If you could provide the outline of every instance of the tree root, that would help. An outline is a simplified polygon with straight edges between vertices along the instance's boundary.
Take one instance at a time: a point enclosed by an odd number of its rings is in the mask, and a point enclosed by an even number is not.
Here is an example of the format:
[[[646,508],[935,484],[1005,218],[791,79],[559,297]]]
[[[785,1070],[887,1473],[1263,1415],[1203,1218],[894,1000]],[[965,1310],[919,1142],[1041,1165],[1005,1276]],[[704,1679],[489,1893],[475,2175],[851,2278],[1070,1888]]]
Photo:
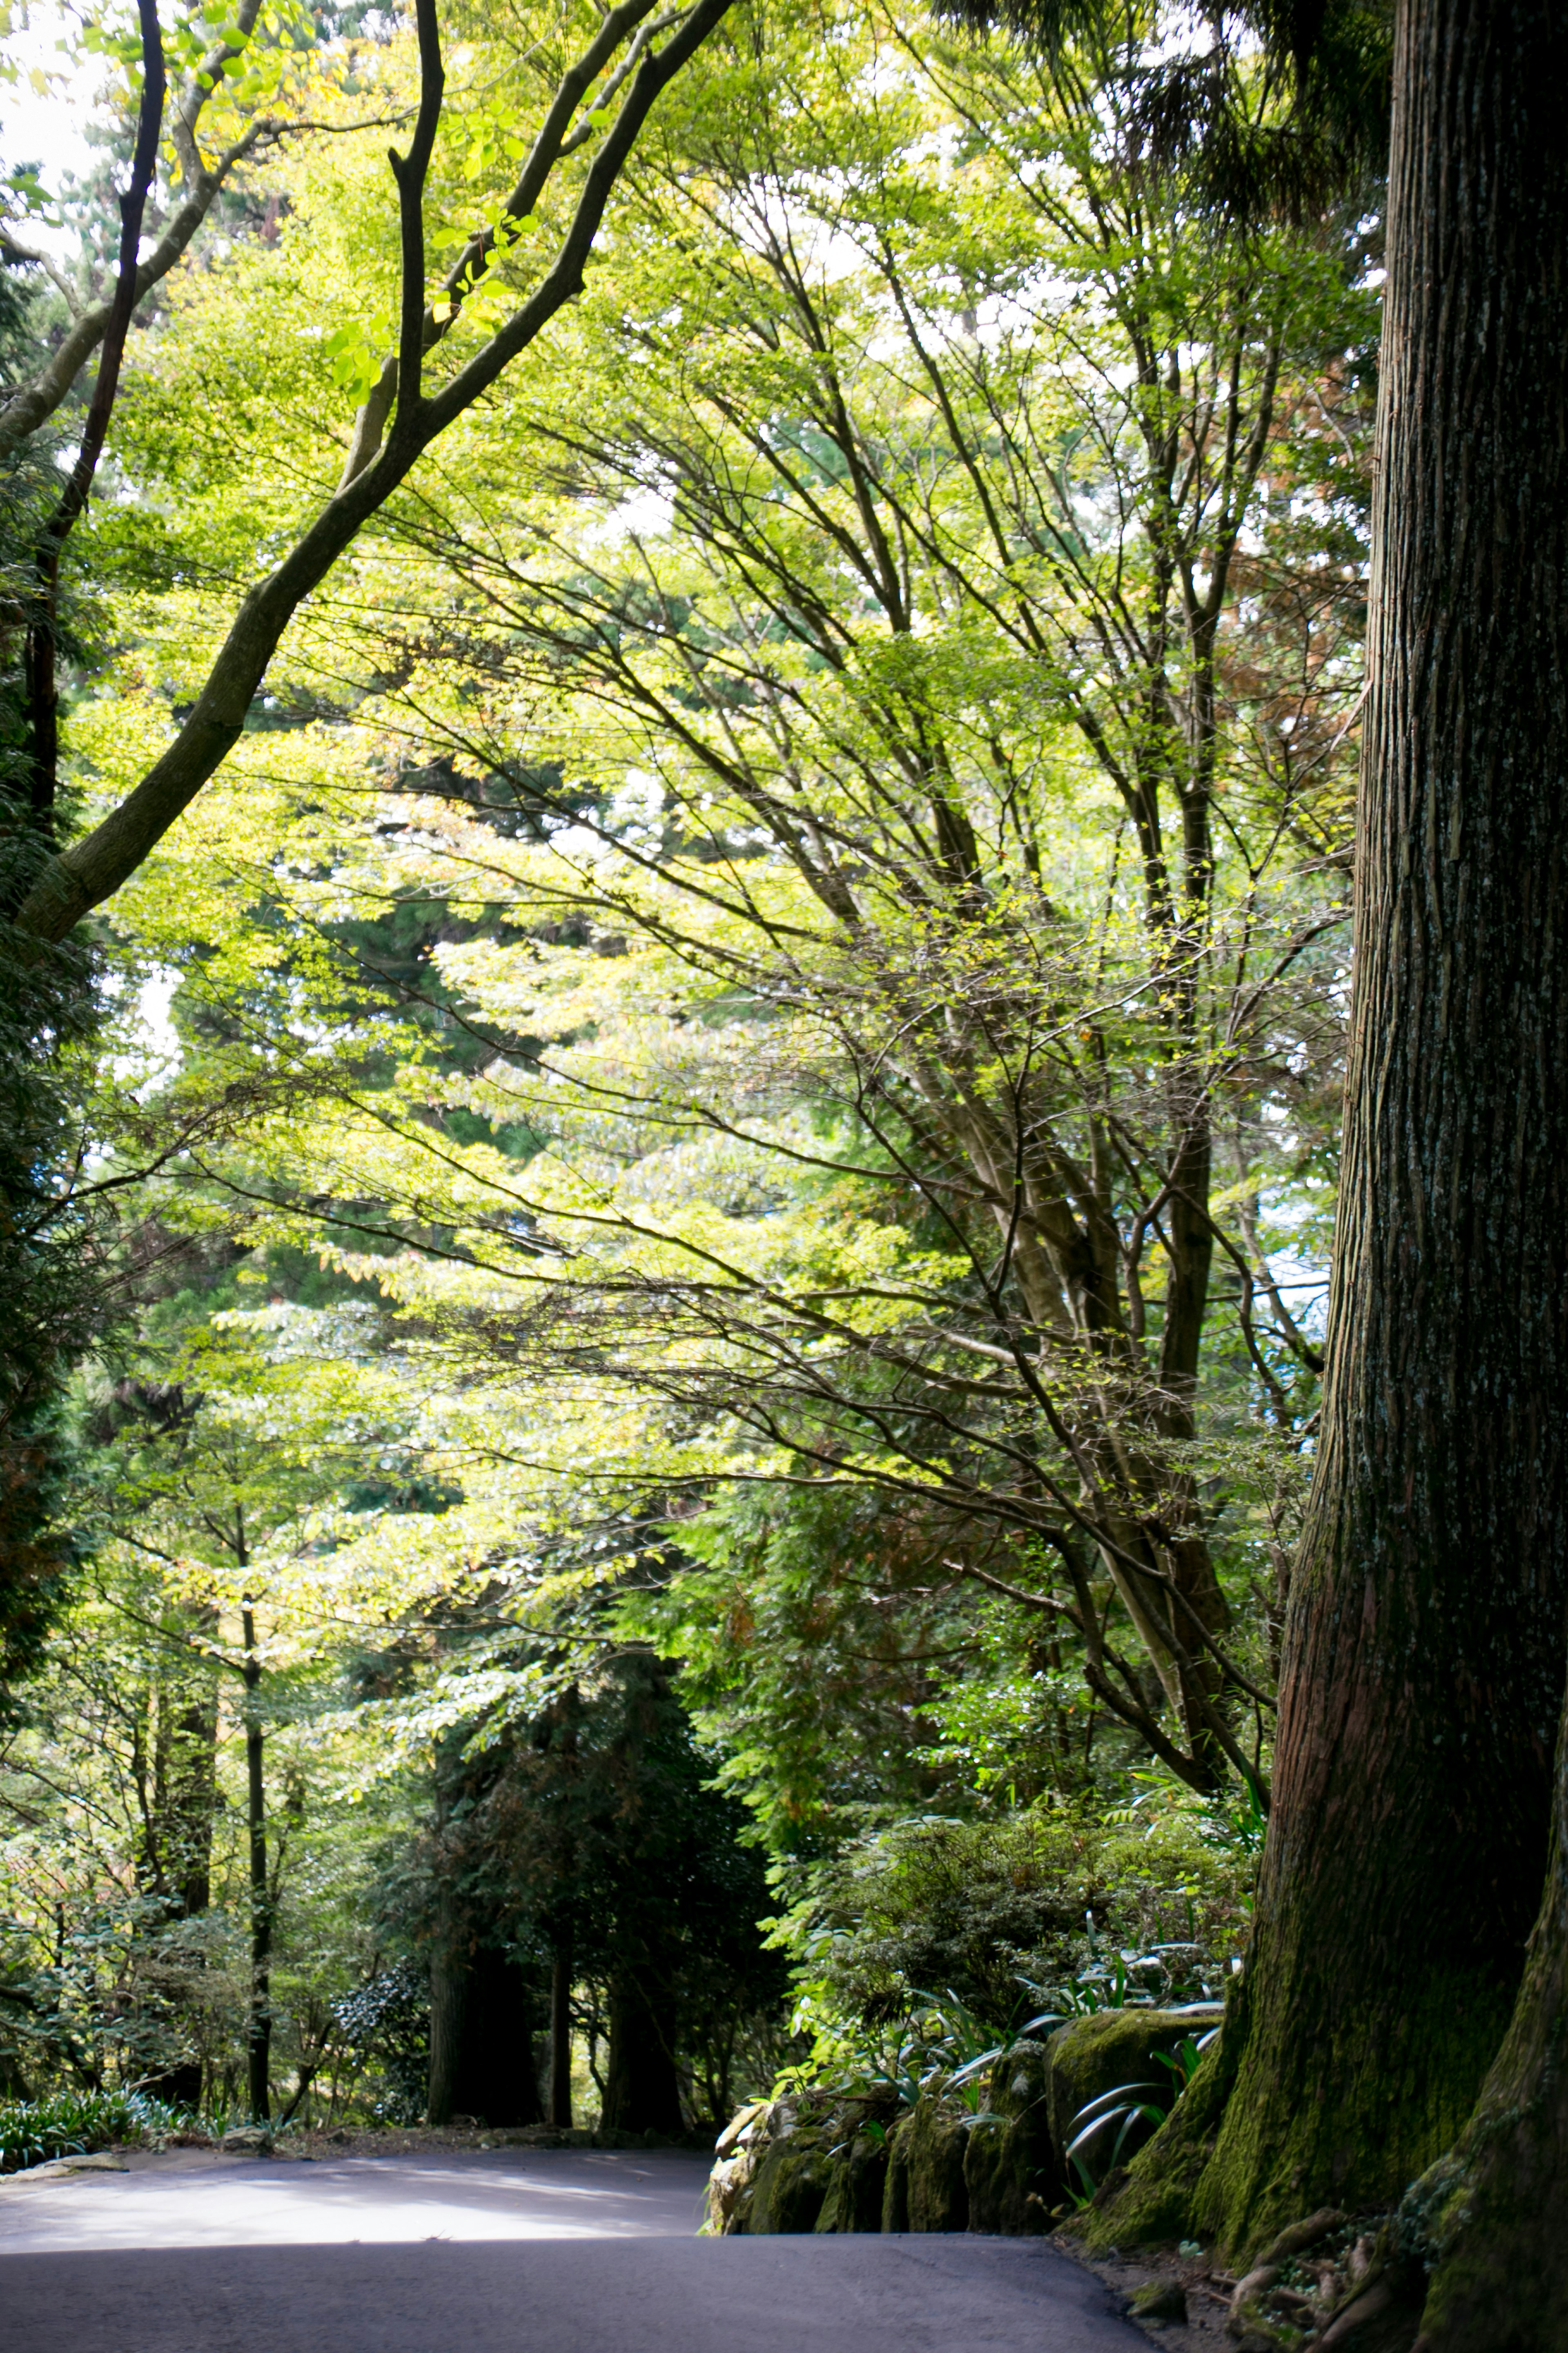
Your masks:
[[[1425,2293],[1425,2274],[1401,2253],[1387,2218],[1348,2219],[1336,2210],[1325,2209],[1282,2231],[1235,2291],[1226,2331],[1242,2353],[1414,2353]]]

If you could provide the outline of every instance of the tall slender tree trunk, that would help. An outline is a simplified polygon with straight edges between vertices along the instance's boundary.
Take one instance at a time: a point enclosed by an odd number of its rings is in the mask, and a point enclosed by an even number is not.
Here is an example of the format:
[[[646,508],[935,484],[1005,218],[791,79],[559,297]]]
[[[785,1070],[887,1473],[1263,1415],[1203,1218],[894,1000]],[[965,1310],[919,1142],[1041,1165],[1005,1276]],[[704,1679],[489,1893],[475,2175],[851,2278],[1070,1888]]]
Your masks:
[[[1185,2117],[1153,2142],[1109,2230],[1169,2222],[1184,2185],[1186,2223],[1238,2253],[1311,2207],[1388,2204],[1459,2132],[1508,2022],[1546,1868],[1552,1751],[1563,1695],[1568,1557],[1568,13],[1554,0],[1403,0],[1399,9],[1369,676],[1359,832],[1354,1007],[1321,1451],[1291,1596],[1271,1820],[1247,1978]]]
[[[439,1894],[437,1932],[430,1962],[430,2025],[426,2116],[431,2126],[446,2126],[453,2115],[463,2054],[463,2031],[468,1974],[466,1957],[459,1952],[456,1907],[447,1890],[443,1887]]]
[[[568,2129],[573,2124],[571,1998],[574,1958],[572,1938],[568,1933],[557,1945],[552,1958],[551,1997],[549,2123]]]
[[[216,1801],[217,1697],[213,1672],[205,1670],[195,1683],[183,1678],[163,1686],[159,1692],[161,1724],[153,1823],[153,1860],[159,1865],[172,1919],[195,1919],[210,1907],[212,1849]],[[199,2106],[205,2083],[201,2058],[192,2056],[143,2081],[142,2089],[174,2105],[194,2110]],[[187,1951],[184,1966],[199,1969],[205,1964],[199,1947]]]
[[[243,1673],[246,1696],[246,1744],[251,1951],[251,1971],[247,2038],[248,2111],[253,2123],[268,2121],[271,2023],[269,1969],[272,1933],[272,1900],[268,1867],[264,1767],[266,1737],[258,1715],[258,1696],[262,1672],[257,1651],[253,1609],[248,1599],[242,1604]]]

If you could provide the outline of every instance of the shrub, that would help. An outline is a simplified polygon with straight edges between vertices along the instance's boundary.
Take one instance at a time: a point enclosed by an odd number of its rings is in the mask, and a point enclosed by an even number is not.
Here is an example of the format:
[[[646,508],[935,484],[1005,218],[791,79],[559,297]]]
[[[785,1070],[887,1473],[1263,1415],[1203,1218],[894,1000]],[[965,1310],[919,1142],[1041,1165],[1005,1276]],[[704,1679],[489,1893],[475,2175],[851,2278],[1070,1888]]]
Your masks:
[[[1143,1776],[1134,1802],[1098,1814],[1051,1800],[1000,1819],[910,1820],[853,1846],[818,1873],[809,1892],[776,1933],[797,1956],[798,2028],[819,2034],[834,2023],[871,2030],[910,2018],[934,1993],[965,2005],[991,2030],[1003,2032],[1031,2010],[1070,2012],[1132,2000],[1186,2001],[1219,1992],[1243,1942],[1261,1827],[1246,1812],[1198,1799],[1154,1776]]]
[[[41,2100],[0,2102],[0,2172],[15,2172],[61,2156],[84,2153],[119,2142],[154,2143],[189,2122],[183,2113],[144,2093],[113,2091],[85,2093],[59,2093]]]

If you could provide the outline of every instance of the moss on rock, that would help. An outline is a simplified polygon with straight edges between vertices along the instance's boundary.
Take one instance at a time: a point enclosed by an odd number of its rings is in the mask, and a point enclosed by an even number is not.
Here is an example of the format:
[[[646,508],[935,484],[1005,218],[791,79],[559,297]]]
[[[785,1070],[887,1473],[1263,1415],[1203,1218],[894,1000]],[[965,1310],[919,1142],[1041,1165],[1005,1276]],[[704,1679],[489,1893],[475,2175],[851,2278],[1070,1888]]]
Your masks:
[[[1187,2034],[1206,2032],[1223,2015],[1218,2005],[1200,2010],[1163,2010],[1137,2008],[1103,2010],[1072,2021],[1054,2033],[1048,2044],[1048,2100],[1050,2132],[1064,2179],[1069,2172],[1067,2150],[1075,2135],[1074,2119],[1086,2105],[1121,2085],[1146,2087],[1128,2090],[1129,2104],[1146,2098],[1163,2105],[1172,2088],[1169,2073],[1158,2064],[1155,2053],[1173,2051]],[[1091,2170],[1106,2169],[1117,2133],[1108,2126],[1103,2151],[1090,2150]]]
[[[830,2186],[832,2169],[821,2130],[798,2126],[786,2136],[770,2141],[752,2183],[749,2207],[740,2228],[751,2235],[813,2232]]]
[[[815,2229],[823,2232],[876,2232],[881,2231],[885,2189],[889,2168],[888,2144],[861,2129],[856,2119],[847,2142],[829,2156],[830,2181]]]
[[[1051,2228],[1051,2211],[1065,2196],[1064,2176],[1051,2133],[1048,2095],[1049,2050],[1044,2042],[1022,2042],[994,2065],[988,2105],[999,2122],[976,2122],[969,2130],[963,2165],[971,2231],[1010,2235],[1045,2232]]]
[[[907,2232],[910,2228],[909,2206],[909,2141],[913,2121],[913,2115],[905,2115],[889,2135],[888,2169],[885,2181],[881,2221],[881,2227],[884,2232]]]
[[[927,2098],[918,2102],[904,2134],[908,2164],[908,2229],[917,2232],[948,2232],[966,2231],[969,2221],[969,2200],[963,2173],[970,2117],[944,2107],[939,2100]]]

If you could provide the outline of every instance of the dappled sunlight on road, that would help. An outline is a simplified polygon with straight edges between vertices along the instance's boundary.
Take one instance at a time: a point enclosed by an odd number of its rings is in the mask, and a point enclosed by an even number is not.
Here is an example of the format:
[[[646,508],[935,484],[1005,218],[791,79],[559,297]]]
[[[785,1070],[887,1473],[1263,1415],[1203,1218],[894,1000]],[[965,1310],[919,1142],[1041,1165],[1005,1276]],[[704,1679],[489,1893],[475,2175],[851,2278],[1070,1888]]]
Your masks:
[[[135,2158],[128,2172],[15,2178],[0,2186],[0,2253],[140,2248],[664,2236],[689,2237],[700,2228],[707,2161],[683,2151],[582,2151],[307,2159],[222,2158],[186,2151]]]

